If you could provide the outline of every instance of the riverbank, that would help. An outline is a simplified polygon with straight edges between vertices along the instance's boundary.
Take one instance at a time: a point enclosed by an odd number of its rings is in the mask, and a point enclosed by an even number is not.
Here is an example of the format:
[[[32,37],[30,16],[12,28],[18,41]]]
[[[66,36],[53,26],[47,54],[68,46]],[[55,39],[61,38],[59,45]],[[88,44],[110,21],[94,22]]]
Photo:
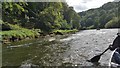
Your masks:
[[[2,37],[1,36],[1,41],[3,44],[7,44],[13,42],[24,40],[33,39],[43,37],[43,38],[48,37],[55,37],[57,35],[63,35],[61,36],[65,35],[64,36],[69,34],[77,32],[77,30],[56,30],[50,33],[46,34],[36,31],[32,30],[24,29],[20,30],[15,30],[5,31],[1,31],[0,34]]]
[[[5,22],[0,21],[0,25],[2,25],[2,31],[0,31],[0,37],[1,35],[0,40],[0,41],[5,44],[12,42],[18,41],[26,39],[38,38],[39,37],[39,33],[38,32],[40,31],[33,29],[32,30],[21,27],[17,25],[13,25]]]
[[[36,38],[49,36],[53,37],[57,35],[65,35],[77,32],[78,30],[75,29],[71,30],[54,30],[50,32],[44,33],[46,32],[43,32],[39,29],[28,29],[21,27],[17,25],[13,25],[8,23],[2,22],[0,24],[2,24],[2,30],[4,31],[0,31],[0,37],[1,35],[0,40],[3,44],[9,44],[9,43],[23,40],[34,39]]]

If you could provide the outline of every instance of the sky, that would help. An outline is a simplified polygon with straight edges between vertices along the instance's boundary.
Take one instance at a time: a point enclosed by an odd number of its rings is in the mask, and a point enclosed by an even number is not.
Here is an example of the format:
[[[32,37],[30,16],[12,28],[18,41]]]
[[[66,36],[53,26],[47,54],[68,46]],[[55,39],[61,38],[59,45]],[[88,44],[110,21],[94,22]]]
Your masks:
[[[73,6],[73,7],[76,12],[80,12],[85,11],[89,9],[101,7],[102,5],[108,2],[116,1],[120,1],[120,0],[66,0],[66,1],[69,6]]]

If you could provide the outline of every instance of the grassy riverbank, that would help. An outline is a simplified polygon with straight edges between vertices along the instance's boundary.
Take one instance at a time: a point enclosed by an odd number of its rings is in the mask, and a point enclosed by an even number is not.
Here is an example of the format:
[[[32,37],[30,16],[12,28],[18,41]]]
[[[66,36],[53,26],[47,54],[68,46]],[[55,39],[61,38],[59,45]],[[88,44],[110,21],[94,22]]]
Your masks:
[[[71,30],[55,30],[51,32],[46,34],[39,29],[28,29],[21,27],[17,25],[14,25],[7,23],[1,21],[0,23],[2,26],[2,31],[0,31],[0,37],[1,35],[0,40],[2,43],[8,43],[16,41],[24,40],[29,39],[38,38],[40,36],[44,36],[53,34],[53,36],[58,35],[62,35],[66,34],[73,33],[77,32],[78,30],[75,29]]]
[[[0,31],[0,37],[1,35],[0,40],[1,42],[6,43],[17,41],[21,40],[26,39],[36,38],[40,35],[38,30],[32,29],[32,30],[20,27],[21,26],[15,25],[14,25],[7,23],[1,21],[0,23],[2,26],[2,31]]]
[[[39,36],[39,35],[36,31],[25,29],[21,30],[16,30],[4,31],[0,32],[1,36],[2,36],[1,40],[6,41],[14,41],[21,40],[27,38],[35,38]]]

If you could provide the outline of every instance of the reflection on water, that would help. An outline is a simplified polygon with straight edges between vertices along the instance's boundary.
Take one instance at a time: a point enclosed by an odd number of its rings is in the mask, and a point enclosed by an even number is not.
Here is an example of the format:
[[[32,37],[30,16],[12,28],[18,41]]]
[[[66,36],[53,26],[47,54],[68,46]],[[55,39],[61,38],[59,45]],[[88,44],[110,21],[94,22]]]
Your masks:
[[[88,30],[77,32],[76,34],[72,34],[72,35],[66,38],[61,39],[53,38],[54,37],[47,39],[49,40],[43,40],[43,38],[36,39],[34,40],[24,41],[12,43],[8,45],[3,45],[3,52],[2,57],[3,55],[3,62],[2,60],[3,66],[20,66],[24,68],[25,68],[26,64],[29,67],[33,66],[37,67],[42,66],[78,66],[76,67],[85,66],[90,66],[95,67],[104,66],[108,66],[107,64],[109,60],[109,57],[111,53],[111,51],[106,52],[101,58],[99,62],[100,63],[92,63],[85,61],[100,53],[104,51],[114,39],[116,37],[117,29],[109,29],[111,30],[106,29],[103,29],[99,30]]]

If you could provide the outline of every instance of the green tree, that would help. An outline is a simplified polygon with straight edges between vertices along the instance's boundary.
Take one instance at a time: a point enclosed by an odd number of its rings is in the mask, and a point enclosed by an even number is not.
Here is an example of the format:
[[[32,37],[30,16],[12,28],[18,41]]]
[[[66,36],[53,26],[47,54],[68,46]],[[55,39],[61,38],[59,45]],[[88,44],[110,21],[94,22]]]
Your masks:
[[[113,28],[117,27],[118,29],[119,26],[118,17],[114,17],[114,18],[107,23],[106,22],[105,28]]]

